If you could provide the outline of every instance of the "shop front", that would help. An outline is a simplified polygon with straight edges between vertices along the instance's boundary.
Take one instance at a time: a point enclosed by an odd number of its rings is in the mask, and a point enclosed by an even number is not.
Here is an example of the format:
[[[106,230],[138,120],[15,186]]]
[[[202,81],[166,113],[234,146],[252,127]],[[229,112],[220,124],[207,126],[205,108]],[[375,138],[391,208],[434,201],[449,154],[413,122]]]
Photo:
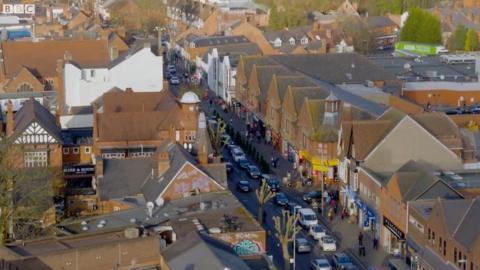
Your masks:
[[[340,196],[340,202],[342,206],[346,208],[347,214],[349,216],[356,218],[356,216],[358,212],[357,205],[355,202],[356,198],[356,193],[348,186],[346,185],[341,187]]]
[[[368,206],[358,197],[357,197],[355,201],[355,203],[357,207],[358,225],[362,230],[367,231],[371,231],[375,233],[378,232],[378,228],[377,217],[376,211]]]
[[[307,152],[303,150],[299,150],[299,159],[303,162],[301,162],[305,169],[305,174],[313,177],[315,185],[323,177],[328,180],[332,180],[336,179],[337,173],[338,163],[338,159],[321,159],[320,157],[312,155]]]
[[[389,219],[383,215],[383,235],[382,244],[386,251],[392,254],[397,255],[405,254],[405,236],[404,232]]]

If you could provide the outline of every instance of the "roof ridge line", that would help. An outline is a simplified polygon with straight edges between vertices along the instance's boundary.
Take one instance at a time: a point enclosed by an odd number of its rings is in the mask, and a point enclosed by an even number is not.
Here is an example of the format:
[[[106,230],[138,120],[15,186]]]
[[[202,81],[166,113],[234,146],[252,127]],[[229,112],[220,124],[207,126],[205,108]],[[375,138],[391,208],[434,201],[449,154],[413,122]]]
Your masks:
[[[476,198],[473,200],[472,201],[467,209],[467,211],[465,211],[465,213],[460,220],[460,221],[457,225],[457,226],[454,231],[452,235],[453,236],[455,236],[462,223],[463,223],[467,215],[473,206],[474,202]]]

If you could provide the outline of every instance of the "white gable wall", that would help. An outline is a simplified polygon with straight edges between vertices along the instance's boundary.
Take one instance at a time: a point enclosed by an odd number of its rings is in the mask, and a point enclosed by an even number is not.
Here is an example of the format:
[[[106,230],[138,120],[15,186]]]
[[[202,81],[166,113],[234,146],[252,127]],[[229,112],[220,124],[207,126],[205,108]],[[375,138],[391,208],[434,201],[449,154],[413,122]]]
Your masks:
[[[155,56],[150,50],[150,48],[145,48],[127,58],[122,62],[109,69],[107,68],[100,68],[94,69],[94,78],[91,77],[91,69],[84,69],[84,79],[82,79],[82,70],[76,66],[68,63],[65,65],[64,76],[65,102],[66,106],[87,106],[101,95],[114,87],[122,89],[131,88],[135,91],[148,92],[161,91],[163,87],[163,61],[162,57]]]

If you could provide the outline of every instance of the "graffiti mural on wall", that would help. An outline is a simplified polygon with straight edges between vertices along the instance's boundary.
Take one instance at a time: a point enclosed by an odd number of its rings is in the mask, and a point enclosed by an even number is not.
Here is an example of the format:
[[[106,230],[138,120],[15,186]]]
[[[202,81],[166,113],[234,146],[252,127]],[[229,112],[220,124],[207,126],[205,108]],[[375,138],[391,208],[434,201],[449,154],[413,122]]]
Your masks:
[[[259,245],[256,243],[250,240],[241,240],[243,241],[237,243],[233,245],[233,249],[236,254],[240,256],[255,255],[260,254],[261,249]]]

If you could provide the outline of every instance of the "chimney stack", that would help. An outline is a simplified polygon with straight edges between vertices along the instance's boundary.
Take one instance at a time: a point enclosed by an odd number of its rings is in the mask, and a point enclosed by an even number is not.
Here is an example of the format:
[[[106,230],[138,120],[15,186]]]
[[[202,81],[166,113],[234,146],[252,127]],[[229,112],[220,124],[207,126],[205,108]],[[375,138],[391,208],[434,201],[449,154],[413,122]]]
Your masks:
[[[8,100],[6,107],[7,107],[6,122],[6,136],[9,137],[13,134],[14,119],[13,116],[13,105],[11,101],[12,100]]]
[[[168,152],[166,149],[165,151],[159,152],[156,153],[155,162],[156,162],[154,166],[156,170],[156,173],[152,176],[158,177],[162,175],[169,169],[170,163]]]

